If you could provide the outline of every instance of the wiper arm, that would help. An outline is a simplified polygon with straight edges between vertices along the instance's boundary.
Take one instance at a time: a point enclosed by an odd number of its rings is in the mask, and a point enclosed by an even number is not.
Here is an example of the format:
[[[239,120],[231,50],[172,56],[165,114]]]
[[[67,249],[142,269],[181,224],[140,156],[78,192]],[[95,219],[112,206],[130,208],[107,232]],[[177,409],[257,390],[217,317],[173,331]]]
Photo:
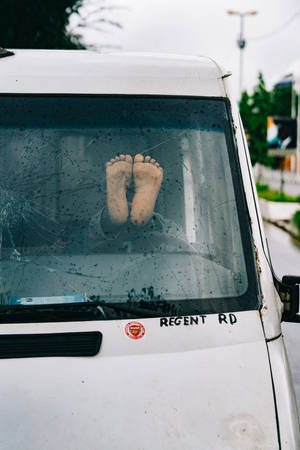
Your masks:
[[[137,301],[127,300],[127,302],[121,303],[123,302],[107,303],[102,300],[100,296],[93,295],[89,299],[90,301],[94,301],[103,309],[107,308],[112,310],[134,315],[138,317],[160,317],[165,315],[176,314],[174,310],[174,307],[175,306],[164,300],[143,300]]]
[[[103,309],[103,307],[113,309],[113,310],[127,313],[136,315],[138,317],[161,317],[161,312],[158,312],[152,309],[148,309],[141,307],[137,307],[137,306],[133,304],[133,305],[126,303],[122,304],[118,303],[113,303],[108,304],[104,302],[100,303],[100,305]]]

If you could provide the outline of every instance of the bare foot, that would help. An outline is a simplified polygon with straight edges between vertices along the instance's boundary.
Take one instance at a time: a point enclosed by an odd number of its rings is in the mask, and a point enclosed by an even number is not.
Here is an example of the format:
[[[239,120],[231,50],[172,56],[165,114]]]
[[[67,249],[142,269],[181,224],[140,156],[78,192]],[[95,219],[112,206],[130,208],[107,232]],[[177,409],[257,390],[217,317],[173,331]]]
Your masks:
[[[106,163],[106,172],[107,194],[107,206],[110,219],[114,224],[120,225],[126,222],[128,217],[128,205],[126,196],[126,192],[132,176],[132,157],[129,155],[120,155],[112,159]]]
[[[144,157],[139,154],[134,157],[133,174],[135,186],[135,194],[132,202],[131,215],[131,221],[137,225],[145,225],[152,216],[155,204],[163,178],[163,170],[157,162],[149,156]]]

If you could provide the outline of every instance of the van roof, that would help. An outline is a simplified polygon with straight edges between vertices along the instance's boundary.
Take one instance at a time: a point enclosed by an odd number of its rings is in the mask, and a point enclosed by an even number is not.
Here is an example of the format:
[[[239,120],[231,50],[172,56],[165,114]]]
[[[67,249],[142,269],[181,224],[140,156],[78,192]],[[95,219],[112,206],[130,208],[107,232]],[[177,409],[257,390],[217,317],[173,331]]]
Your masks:
[[[97,94],[180,95],[225,97],[226,93],[223,77],[224,73],[217,63],[210,58],[199,56],[179,56],[171,54],[121,53],[108,53],[102,54],[90,51],[74,50],[14,50],[14,56],[0,59],[0,93],[8,93]]]

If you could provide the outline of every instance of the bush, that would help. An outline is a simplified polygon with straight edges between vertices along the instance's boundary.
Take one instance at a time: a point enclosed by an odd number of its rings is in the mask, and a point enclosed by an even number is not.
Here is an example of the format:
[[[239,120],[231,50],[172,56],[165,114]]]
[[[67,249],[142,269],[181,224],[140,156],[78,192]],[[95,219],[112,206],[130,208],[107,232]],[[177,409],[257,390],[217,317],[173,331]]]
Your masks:
[[[300,202],[300,196],[295,197],[293,196],[288,195],[279,191],[269,189],[269,185],[262,185],[258,183],[256,184],[257,192],[259,197],[269,201],[280,202]]]
[[[256,183],[257,192],[259,192],[257,193],[263,192],[267,190],[269,190],[269,186],[264,184]]]
[[[293,224],[295,225],[298,230],[299,235],[300,233],[300,210],[297,210],[292,219]]]

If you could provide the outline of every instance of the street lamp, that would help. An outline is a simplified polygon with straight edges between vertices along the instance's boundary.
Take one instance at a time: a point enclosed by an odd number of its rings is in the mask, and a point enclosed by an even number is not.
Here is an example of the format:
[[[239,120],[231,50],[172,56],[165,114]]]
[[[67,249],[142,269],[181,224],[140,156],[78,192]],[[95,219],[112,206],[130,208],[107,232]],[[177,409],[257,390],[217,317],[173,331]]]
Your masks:
[[[258,12],[254,10],[247,11],[245,12],[241,12],[233,10],[229,10],[226,12],[230,15],[236,15],[240,17],[240,33],[238,41],[237,39],[237,44],[240,50],[240,65],[239,70],[240,68],[239,85],[240,95],[242,94],[242,90],[243,86],[242,87],[243,71],[243,51],[246,45],[246,41],[243,33],[244,31],[244,17],[247,16],[256,15]]]

